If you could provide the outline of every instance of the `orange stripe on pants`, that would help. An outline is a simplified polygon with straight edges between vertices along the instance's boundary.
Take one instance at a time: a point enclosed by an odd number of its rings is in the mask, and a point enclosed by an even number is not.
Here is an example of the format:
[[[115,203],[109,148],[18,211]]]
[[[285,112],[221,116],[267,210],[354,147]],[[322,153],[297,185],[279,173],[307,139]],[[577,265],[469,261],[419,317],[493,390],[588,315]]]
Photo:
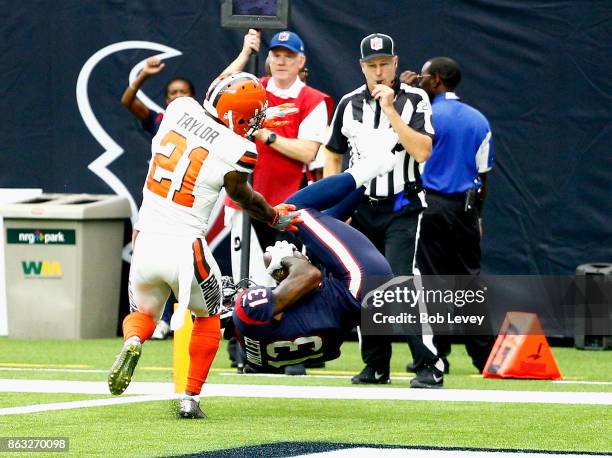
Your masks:
[[[196,271],[197,276],[200,283],[208,277],[209,273],[206,267],[207,265],[205,260],[205,256],[201,241],[202,240],[198,239],[193,242],[193,249],[195,262],[194,263],[194,267]]]

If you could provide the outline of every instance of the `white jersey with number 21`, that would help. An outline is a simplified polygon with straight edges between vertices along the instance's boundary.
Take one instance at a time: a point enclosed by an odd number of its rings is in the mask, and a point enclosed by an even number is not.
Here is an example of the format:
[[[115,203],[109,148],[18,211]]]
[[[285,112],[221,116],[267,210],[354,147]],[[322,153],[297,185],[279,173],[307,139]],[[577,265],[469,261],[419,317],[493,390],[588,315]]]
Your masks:
[[[147,177],[143,190],[143,199],[135,229],[144,232],[183,236],[204,237],[210,214],[216,202],[224,182],[224,177],[229,171],[252,172],[257,159],[256,147],[253,142],[245,139],[211,117],[197,101],[189,97],[182,97],[174,100],[168,106],[158,131],[152,142],[152,153]]]

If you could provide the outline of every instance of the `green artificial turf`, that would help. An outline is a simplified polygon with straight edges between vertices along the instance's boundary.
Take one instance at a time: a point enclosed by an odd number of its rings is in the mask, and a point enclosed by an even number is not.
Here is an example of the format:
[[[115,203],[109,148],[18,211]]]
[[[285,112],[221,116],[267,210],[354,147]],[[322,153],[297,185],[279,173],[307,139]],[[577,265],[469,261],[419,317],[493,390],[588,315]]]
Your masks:
[[[135,404],[0,417],[0,428],[4,435],[25,436],[69,436],[71,454],[82,456],[159,456],[275,442],[296,441],[318,441],[407,445],[589,451],[611,451],[612,445],[610,437],[604,433],[612,428],[609,407],[593,406],[586,408],[562,405],[539,405],[421,402],[211,398],[201,404],[209,416],[207,420],[178,420],[172,411],[172,400]]]
[[[56,393],[0,393],[0,408],[24,406],[39,404],[59,403],[95,399],[112,398],[112,395],[96,395],[78,394]]]
[[[70,437],[70,456],[162,456],[275,442],[318,441],[371,444],[413,445],[439,447],[469,447],[612,452],[612,441],[607,433],[612,430],[611,406],[535,404],[507,404],[463,402],[339,400],[228,398],[203,398],[202,406],[210,417],[202,422],[176,419],[174,400],[0,416],[0,436],[61,436]],[[0,378],[23,379],[106,381],[106,373],[121,345],[121,339],[69,341],[43,340],[19,340],[0,338]],[[462,346],[455,344],[451,358],[451,374],[445,377],[445,388],[521,390],[612,392],[611,352],[590,352],[554,347],[553,351],[566,380],[608,382],[600,385],[556,384],[550,381],[482,379],[472,366]],[[339,376],[341,378],[237,376],[230,367],[225,346],[220,349],[209,378],[209,383],[231,383],[334,386],[350,386],[350,376],[363,368],[356,342],[346,342],[342,357],[327,364],[325,369],[311,369],[310,374]],[[146,342],[134,381],[171,381],[172,341]],[[109,398],[107,395],[43,394],[31,393],[0,393],[0,408],[65,401]],[[409,356],[407,345],[395,343],[392,364],[393,387],[408,387],[410,374],[404,372]]]
[[[106,374],[121,346],[121,339],[104,339],[72,341],[48,340],[21,340],[0,338],[0,378],[12,378],[97,381],[106,380]],[[552,348],[565,381],[576,382],[605,382],[601,384],[560,384],[545,380],[509,380],[483,379],[472,365],[462,345],[454,345],[450,356],[451,374],[445,377],[445,388],[523,390],[612,392],[612,351],[583,351],[572,348]],[[237,376],[234,369],[230,368],[224,341],[215,360],[208,382],[213,383],[236,383],[345,386],[350,385],[350,376],[360,371],[363,366],[356,342],[346,342],[342,348],[342,356],[338,359],[327,363],[325,369],[310,369],[309,374],[338,376],[343,378],[295,377],[274,378],[251,376]],[[172,340],[146,342],[143,348],[143,355],[136,370],[134,381],[172,382]],[[394,342],[392,364],[392,387],[408,387],[411,374],[404,371],[410,356],[407,345]],[[23,366],[23,371],[13,370]]]

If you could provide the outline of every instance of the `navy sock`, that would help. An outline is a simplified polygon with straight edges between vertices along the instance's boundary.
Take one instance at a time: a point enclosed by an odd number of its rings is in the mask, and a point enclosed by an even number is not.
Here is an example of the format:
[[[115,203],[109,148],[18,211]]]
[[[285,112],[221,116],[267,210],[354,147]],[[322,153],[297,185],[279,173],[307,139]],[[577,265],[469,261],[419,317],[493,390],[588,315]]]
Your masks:
[[[356,189],[356,184],[352,175],[348,173],[342,173],[337,175],[331,176],[318,181],[300,190],[292,195],[286,202],[295,205],[298,209],[311,208],[319,211],[323,211],[335,206],[351,195]]]

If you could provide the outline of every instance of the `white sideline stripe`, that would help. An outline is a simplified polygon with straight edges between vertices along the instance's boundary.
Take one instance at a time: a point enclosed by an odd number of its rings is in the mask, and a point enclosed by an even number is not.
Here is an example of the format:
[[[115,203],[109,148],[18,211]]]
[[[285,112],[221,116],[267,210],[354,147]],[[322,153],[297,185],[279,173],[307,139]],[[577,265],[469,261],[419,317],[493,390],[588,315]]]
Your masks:
[[[50,368],[32,368],[10,367],[0,367],[0,372],[5,371],[9,371],[56,372],[79,373],[108,373],[107,369],[92,369]],[[253,377],[268,377],[275,378],[294,377],[283,374],[254,373],[256,374],[239,374],[235,372],[219,372],[215,375],[226,376]],[[555,380],[551,383],[558,384],[573,384],[596,385],[612,385],[611,381],[583,381],[561,380]],[[308,378],[335,379],[350,379],[351,375],[342,375],[308,374]],[[403,380],[401,381],[411,380],[414,376],[392,376],[392,380]],[[474,378],[482,378],[482,375],[474,375]]]
[[[106,382],[96,381],[52,380],[0,379],[0,392],[45,393],[99,394],[105,394],[110,395],[109,389]],[[173,383],[163,382],[132,382],[125,392],[128,395],[168,395],[174,392],[174,387]]]
[[[240,374],[236,372],[220,372],[216,375],[225,376],[252,377],[284,378],[288,377],[294,379],[301,376],[291,376],[283,374],[260,373],[246,374]],[[309,374],[303,378],[306,379],[314,378],[329,379],[343,379],[348,380],[352,377],[349,375],[336,375],[314,374]],[[391,380],[410,380],[414,377],[402,376],[393,376]]]
[[[175,394],[170,395],[167,394],[163,395],[157,395],[135,396],[116,398],[101,399],[74,401],[55,403],[40,404],[6,408],[0,408],[0,416],[7,415],[34,413],[49,411],[76,409],[87,407],[94,407],[145,402],[165,400],[175,398]]]
[[[205,384],[201,395],[213,397],[281,398],[367,400],[399,400],[422,401],[472,402],[515,403],[569,404],[596,405],[612,405],[612,393],[576,392],[553,392],[531,391],[446,389],[435,390],[382,387],[333,387],[311,386],[261,385],[235,384]],[[17,392],[99,394],[109,394],[107,382],[46,380],[0,379],[0,392]],[[126,395],[172,395],[174,388],[174,384],[166,382],[132,382],[126,391]]]
[[[592,458],[594,455],[576,454],[540,453],[534,452],[516,452],[494,451],[460,450],[432,450],[401,448],[393,449],[357,447],[345,449],[297,456],[295,458],[352,458],[356,456],[375,456],[379,458],[456,458],[535,458]]]
[[[36,371],[45,372],[55,372],[78,373],[108,373],[108,370],[98,369],[82,369],[60,368],[31,368],[9,367],[0,367],[0,371],[31,371],[38,372]]]
[[[306,376],[290,376],[285,374],[269,373],[254,373],[240,374],[236,372],[220,372],[216,375],[225,376],[252,377],[275,378],[286,378],[288,377],[292,379],[307,379],[311,378],[332,379],[349,379],[352,377],[348,375],[316,374],[309,374]],[[410,377],[393,377],[394,380],[398,379],[401,380],[407,379],[409,381]]]
[[[0,393],[61,393],[84,394],[111,394],[108,390],[108,386],[106,382],[85,382],[77,380],[35,380],[13,379],[0,379]],[[128,395],[169,395],[174,393],[174,384],[166,382],[132,382],[125,392]]]

